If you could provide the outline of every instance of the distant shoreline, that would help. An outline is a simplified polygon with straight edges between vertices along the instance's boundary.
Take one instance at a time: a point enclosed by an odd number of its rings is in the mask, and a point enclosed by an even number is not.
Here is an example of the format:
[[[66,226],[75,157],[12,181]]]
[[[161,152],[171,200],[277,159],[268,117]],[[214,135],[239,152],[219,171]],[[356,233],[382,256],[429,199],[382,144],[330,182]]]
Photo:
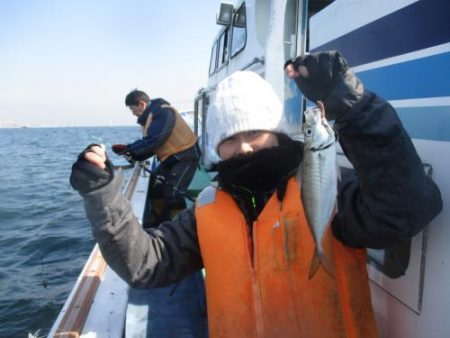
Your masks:
[[[44,125],[40,126],[29,125],[19,126],[4,126],[0,125],[0,129],[23,129],[44,128],[86,128],[107,127],[136,127],[136,124],[131,124],[129,125],[96,125],[76,126],[48,126]]]

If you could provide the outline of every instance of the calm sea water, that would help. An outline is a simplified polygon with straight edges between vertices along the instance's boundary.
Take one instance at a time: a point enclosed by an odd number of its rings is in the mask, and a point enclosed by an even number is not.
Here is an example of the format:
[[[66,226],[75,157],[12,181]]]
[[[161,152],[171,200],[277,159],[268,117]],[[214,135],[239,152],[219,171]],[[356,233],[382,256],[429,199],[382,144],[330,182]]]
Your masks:
[[[128,143],[140,136],[138,126],[125,127],[36,128],[8,129],[0,129],[0,306],[0,337],[24,337],[39,330],[40,337],[46,335],[74,284],[94,244],[89,224],[85,216],[81,198],[70,186],[69,181],[71,166],[78,154],[90,143],[104,143],[109,150],[112,143]],[[127,164],[124,160],[109,152],[114,164]]]

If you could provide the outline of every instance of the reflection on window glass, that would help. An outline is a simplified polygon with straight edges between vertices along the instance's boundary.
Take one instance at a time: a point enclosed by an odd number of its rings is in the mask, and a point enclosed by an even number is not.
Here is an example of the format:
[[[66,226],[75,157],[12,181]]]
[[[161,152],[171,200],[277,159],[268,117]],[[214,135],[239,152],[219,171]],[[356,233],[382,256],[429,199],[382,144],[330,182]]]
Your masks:
[[[217,43],[218,42],[214,43],[211,54],[210,65],[209,69],[209,73],[210,75],[213,74],[216,69],[217,63]]]
[[[219,40],[219,58],[218,67],[219,67],[225,63],[226,63],[228,55],[228,28],[224,30],[224,31],[220,37]]]
[[[238,10],[235,14],[233,20],[232,34],[231,51],[231,57],[235,56],[236,54],[244,48],[246,41],[246,23],[245,2]]]

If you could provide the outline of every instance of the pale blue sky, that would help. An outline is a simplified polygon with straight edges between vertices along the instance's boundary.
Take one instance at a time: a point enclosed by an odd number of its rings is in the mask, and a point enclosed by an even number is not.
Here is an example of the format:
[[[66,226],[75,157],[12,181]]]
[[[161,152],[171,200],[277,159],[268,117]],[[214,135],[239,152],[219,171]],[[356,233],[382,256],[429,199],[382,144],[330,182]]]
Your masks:
[[[124,97],[131,89],[138,88],[144,90],[152,97],[164,97],[181,110],[192,108],[192,101],[198,88],[206,85],[211,45],[219,29],[214,21],[220,0],[126,0],[0,0],[0,121],[14,121],[19,124],[44,125],[129,125],[135,123],[135,119],[124,105]]]

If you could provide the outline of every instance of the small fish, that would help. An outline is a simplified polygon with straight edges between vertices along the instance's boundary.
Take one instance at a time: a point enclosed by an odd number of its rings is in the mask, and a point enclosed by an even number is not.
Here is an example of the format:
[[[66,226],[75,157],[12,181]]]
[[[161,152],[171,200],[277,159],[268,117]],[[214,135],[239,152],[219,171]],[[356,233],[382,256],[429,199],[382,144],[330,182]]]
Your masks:
[[[311,263],[309,274],[310,279],[314,276],[320,265],[324,268],[326,272],[333,276],[333,267],[324,253],[322,245],[323,236],[336,212],[337,198],[337,185],[338,173],[336,149],[336,136],[334,131],[325,118],[325,111],[322,103],[318,101],[318,106],[312,109],[308,109],[304,112],[305,120],[302,127],[304,135],[304,157],[299,171],[301,186],[301,195],[308,223],[315,241],[316,249],[314,256]]]

